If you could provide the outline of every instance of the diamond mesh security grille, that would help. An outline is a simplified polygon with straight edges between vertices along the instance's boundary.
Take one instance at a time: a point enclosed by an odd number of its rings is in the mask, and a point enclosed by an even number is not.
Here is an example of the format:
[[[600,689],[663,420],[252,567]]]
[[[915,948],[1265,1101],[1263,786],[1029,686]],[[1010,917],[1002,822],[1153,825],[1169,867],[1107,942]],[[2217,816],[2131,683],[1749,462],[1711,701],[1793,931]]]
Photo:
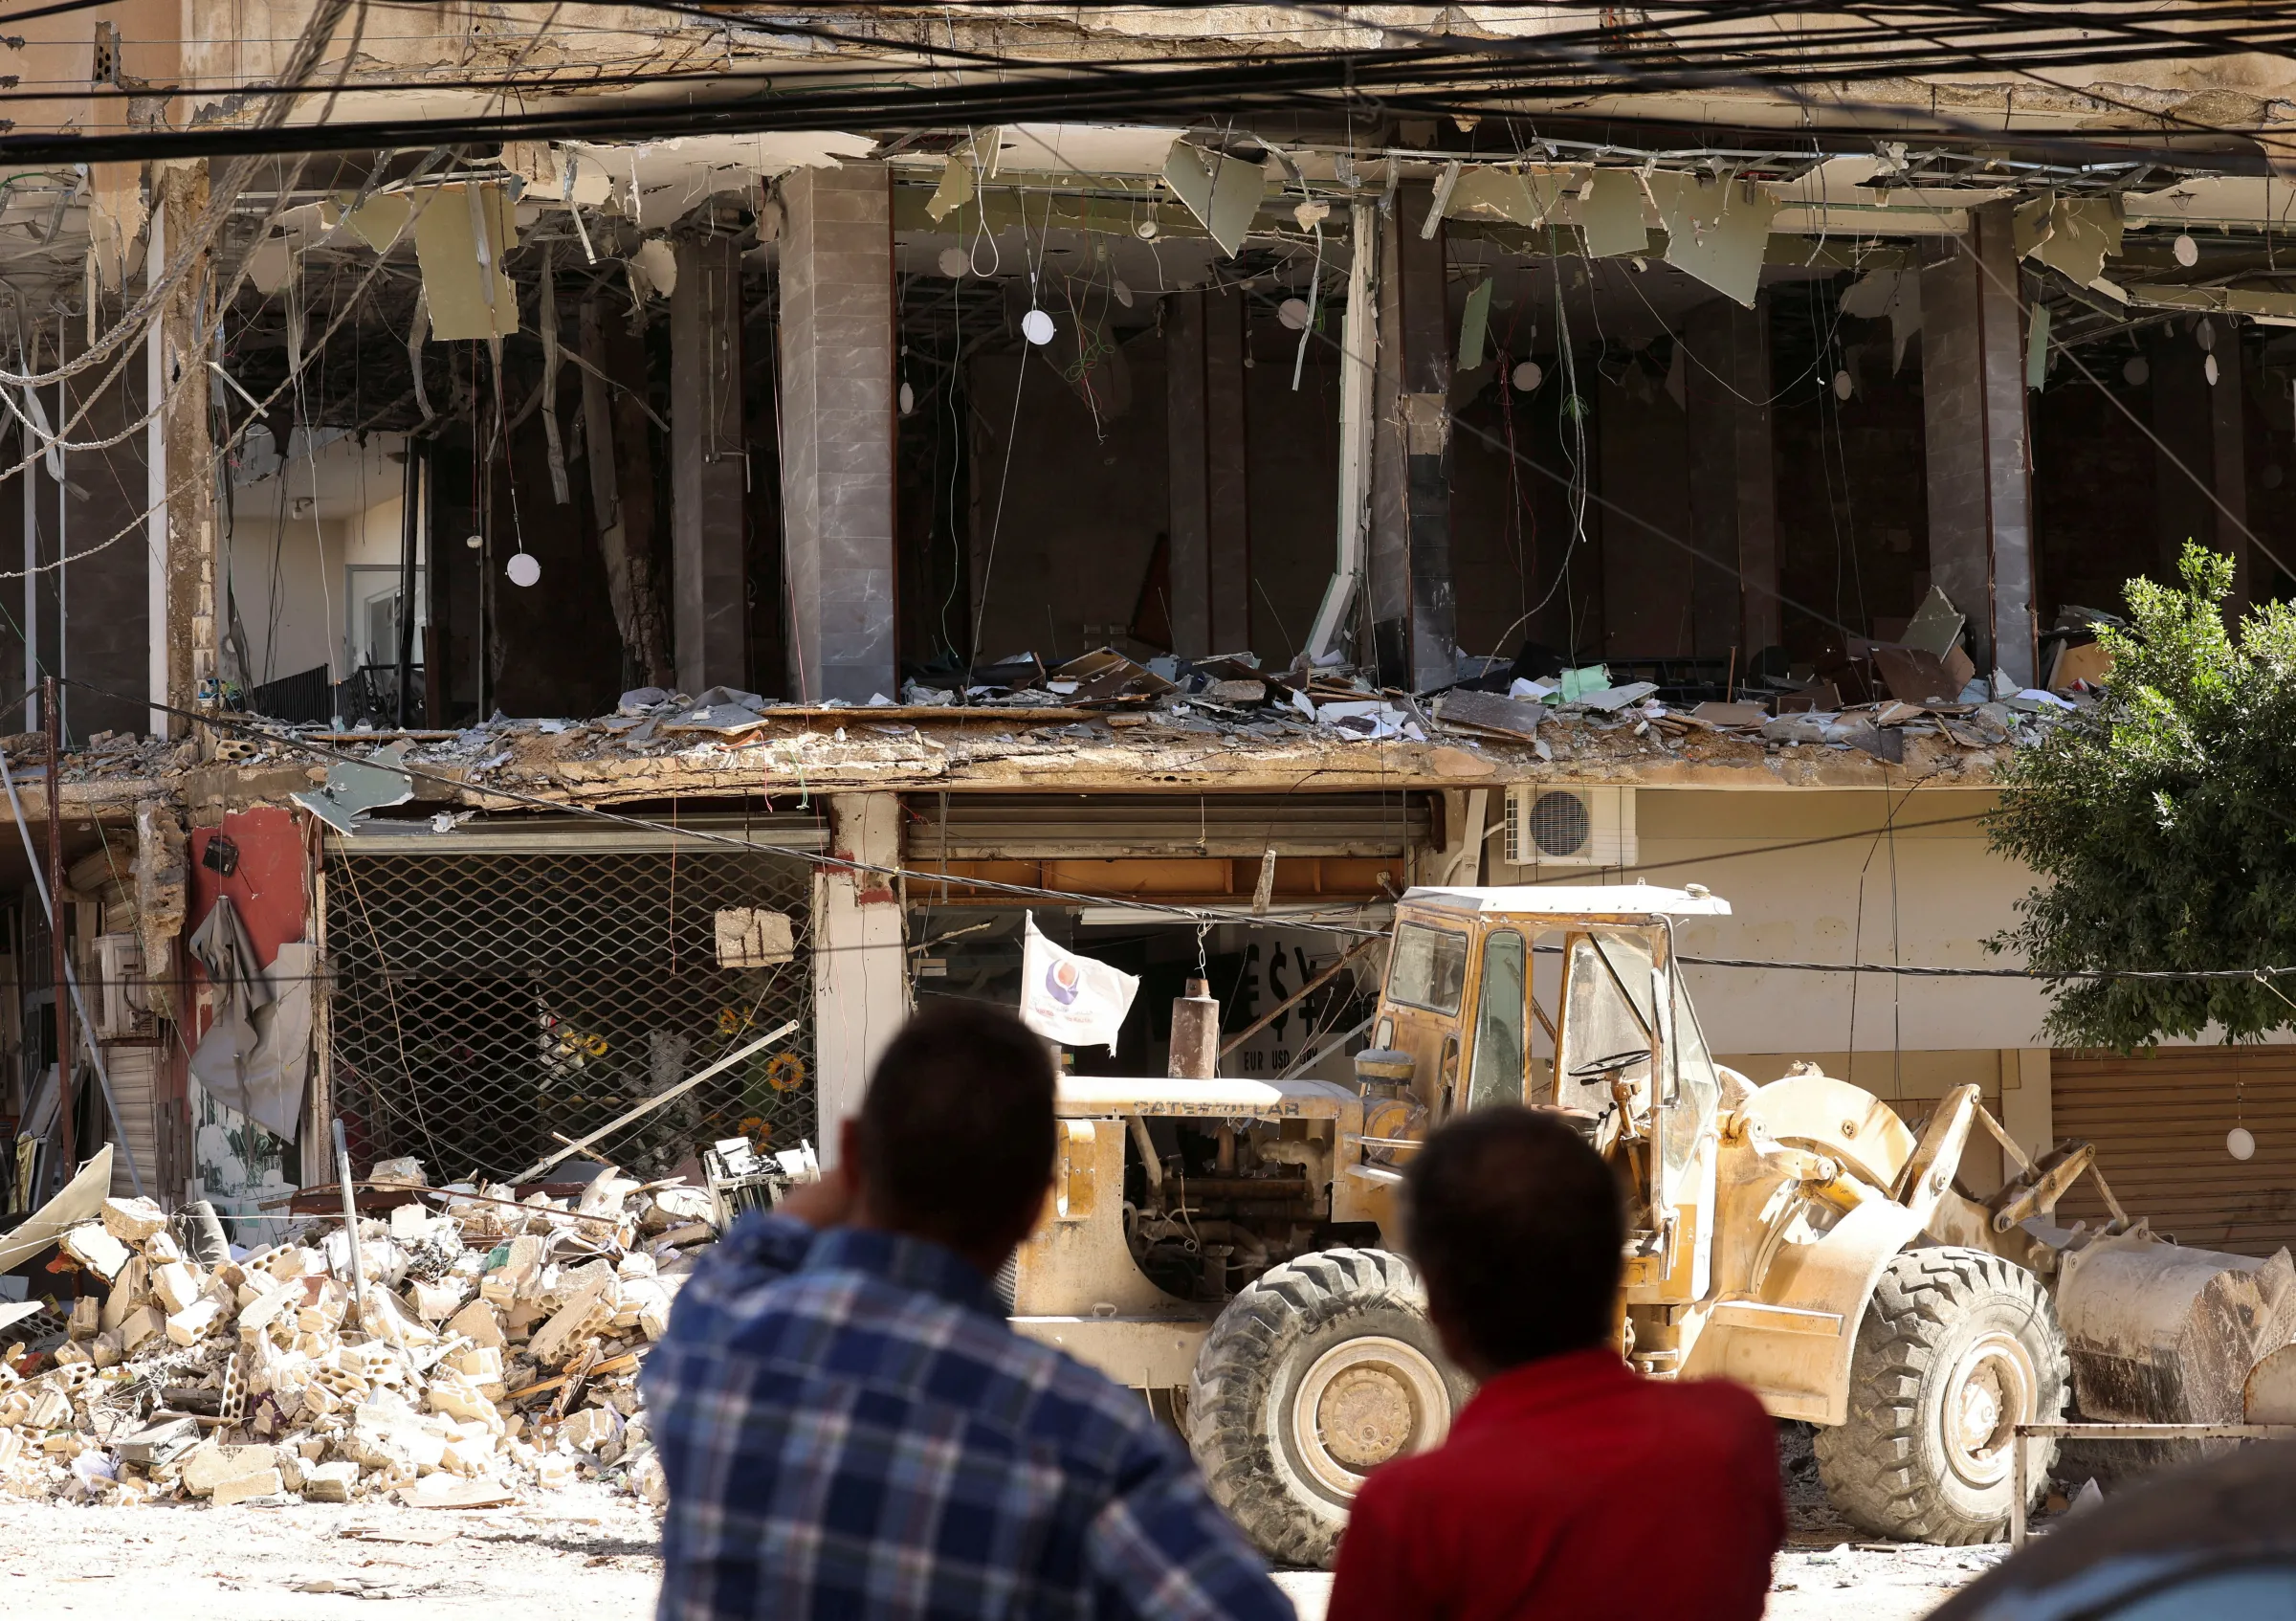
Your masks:
[[[509,1177],[790,1018],[802,1021],[791,1035],[601,1141],[592,1151],[633,1173],[665,1173],[702,1144],[742,1131],[778,1150],[816,1137],[808,953],[809,868],[792,856],[685,844],[678,849],[364,855],[335,847],[326,865],[327,948],[335,979],[330,1010],[333,1090],[359,1169],[377,1158],[416,1155],[434,1178]],[[727,968],[718,966],[716,916],[723,908],[766,908],[789,917],[796,954],[769,967]]]

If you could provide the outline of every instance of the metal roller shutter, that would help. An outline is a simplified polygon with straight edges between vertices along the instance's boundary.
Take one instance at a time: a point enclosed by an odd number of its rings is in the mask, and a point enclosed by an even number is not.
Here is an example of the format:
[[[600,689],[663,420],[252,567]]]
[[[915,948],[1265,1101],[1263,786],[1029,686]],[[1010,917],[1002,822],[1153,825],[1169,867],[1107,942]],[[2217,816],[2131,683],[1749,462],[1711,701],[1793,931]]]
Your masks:
[[[907,796],[907,848],[916,859],[1102,858],[1179,856],[1256,857],[1271,846],[1282,855],[1394,856],[1430,836],[1432,814],[1427,795],[1399,792],[1384,794],[915,794]]]
[[[135,1195],[137,1183],[128,1164],[130,1153],[142,1176],[144,1192],[168,1202],[172,1191],[159,1177],[157,1080],[161,1049],[155,1044],[106,1043],[103,1048],[104,1060],[118,1112],[118,1125],[124,1128],[126,1152],[115,1152],[110,1192],[117,1198]],[[107,1117],[106,1136],[118,1141],[118,1133]]]
[[[2163,1048],[2149,1055],[2123,1056],[2060,1053],[2051,1059],[2053,1134],[2095,1143],[2100,1166],[2125,1210],[2184,1244],[2257,1255],[2296,1245],[2296,1046]],[[2060,1207],[2060,1216],[2102,1220],[2105,1209],[2086,1177]],[[2253,1159],[2237,1162],[2226,1149],[2227,1132],[2243,1124],[2257,1140]]]

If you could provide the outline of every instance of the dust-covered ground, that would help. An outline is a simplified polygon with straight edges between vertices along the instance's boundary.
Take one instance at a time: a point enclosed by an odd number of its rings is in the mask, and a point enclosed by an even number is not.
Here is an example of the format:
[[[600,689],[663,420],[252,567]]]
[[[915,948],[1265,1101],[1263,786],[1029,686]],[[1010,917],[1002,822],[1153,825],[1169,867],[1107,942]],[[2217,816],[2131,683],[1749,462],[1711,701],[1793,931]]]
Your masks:
[[[129,1507],[0,1500],[0,1610],[11,1620],[77,1614],[132,1621],[374,1621],[395,1614],[426,1621],[498,1621],[525,1615],[559,1621],[644,1621],[651,1616],[660,1573],[656,1518],[634,1499],[581,1485],[529,1506],[466,1511],[409,1508],[385,1502],[273,1507],[159,1503]],[[1788,1427],[1780,1446],[1789,1507],[1789,1544],[1776,1564],[1769,1615],[1775,1621],[1914,1621],[2005,1553],[2001,1546],[1953,1548],[1874,1543],[1841,1522],[1826,1506],[1804,1433]],[[1331,1580],[1319,1572],[1281,1572],[1277,1578],[1305,1621],[1321,1621]]]
[[[2006,1544],[1952,1547],[1877,1541],[1840,1519],[1826,1499],[1812,1445],[1814,1430],[1806,1424],[1779,1424],[1779,1460],[1788,1516],[1787,1544],[1774,1564],[1768,1617],[1775,1621],[1815,1621],[1821,1617],[1854,1617],[1856,1621],[1913,1621],[2006,1555]]]
[[[634,1499],[577,1486],[553,1495],[545,1506],[463,1511],[408,1508],[386,1503],[215,1508],[200,1503],[81,1506],[0,1500],[0,1610],[12,1619],[82,1614],[129,1621],[372,1621],[393,1613],[431,1621],[507,1621],[518,1616],[567,1621],[636,1621],[651,1615],[660,1574],[655,1516]]]

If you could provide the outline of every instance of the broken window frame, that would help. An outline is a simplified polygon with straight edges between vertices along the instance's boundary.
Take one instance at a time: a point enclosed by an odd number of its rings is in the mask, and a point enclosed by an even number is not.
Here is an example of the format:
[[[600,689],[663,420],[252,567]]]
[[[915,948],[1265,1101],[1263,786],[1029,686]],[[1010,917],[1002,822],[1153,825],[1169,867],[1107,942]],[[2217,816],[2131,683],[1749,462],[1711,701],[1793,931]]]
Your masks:
[[[1528,1019],[1530,953],[1523,934],[1511,928],[1488,932],[1481,945],[1473,1045],[1466,1094],[1462,1101],[1465,1109],[1522,1100],[1528,1063]],[[1512,1056],[1499,1051],[1492,1033],[1505,1031],[1508,1015],[1512,1014]],[[1494,1007],[1494,985],[1508,999]],[[1509,946],[1513,956],[1511,970],[1504,961]]]
[[[1395,1004],[1455,1017],[1464,1007],[1473,937],[1468,932],[1444,929],[1418,922],[1401,922],[1396,927],[1388,972],[1387,998]],[[1426,1000],[1406,992],[1405,969],[1412,960],[1413,938],[1422,934],[1454,944],[1457,952],[1456,969],[1448,984],[1448,1003]],[[1436,967],[1445,945],[1430,943],[1427,965],[1430,969]],[[1409,988],[1438,995],[1441,990],[1430,990],[1431,973]]]

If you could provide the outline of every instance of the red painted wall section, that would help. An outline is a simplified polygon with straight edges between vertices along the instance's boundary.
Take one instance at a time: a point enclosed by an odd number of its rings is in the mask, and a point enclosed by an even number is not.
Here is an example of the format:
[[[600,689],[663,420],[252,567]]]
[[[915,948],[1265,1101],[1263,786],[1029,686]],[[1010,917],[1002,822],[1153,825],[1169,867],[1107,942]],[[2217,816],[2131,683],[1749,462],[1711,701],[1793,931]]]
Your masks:
[[[262,964],[268,967],[280,945],[304,939],[308,924],[309,903],[307,858],[302,832],[294,813],[278,808],[261,807],[225,815],[218,829],[194,829],[188,837],[191,885],[184,935],[187,940],[207,919],[219,896],[230,896]],[[230,840],[239,852],[235,870],[228,878],[210,868],[205,859],[210,845],[219,833]]]
[[[305,938],[309,909],[308,865],[303,834],[295,813],[267,806],[226,814],[219,829],[191,829],[187,841],[190,877],[186,924],[174,950],[183,979],[181,1039],[170,1044],[166,1066],[167,1097],[181,1099],[186,1095],[188,1055],[206,1033],[210,1018],[198,1000],[206,976],[184,944],[208,918],[219,895],[230,895],[263,966],[275,961],[280,945]],[[239,860],[228,878],[204,865],[208,846],[220,833],[237,847]]]
[[[187,842],[189,879],[185,932],[174,947],[182,1015],[162,1064],[163,1107],[178,1111],[189,1110],[188,1058],[207,1032],[210,1017],[199,999],[206,978],[184,943],[209,918],[219,896],[230,896],[262,965],[271,966],[282,944],[305,938],[308,926],[310,874],[304,832],[296,813],[271,807],[226,814],[219,828],[190,830]],[[227,1220],[244,1221],[258,1214],[247,1202],[272,1189],[251,1170],[247,1187],[231,1186],[228,1173],[221,1183],[198,1170],[205,1164],[228,1172],[234,1158],[247,1167],[248,1144],[232,1144],[232,1132],[220,1129],[194,1108],[180,1128],[186,1132],[184,1169],[206,1195],[216,1199]],[[228,837],[238,851],[234,871],[227,877],[203,864],[210,846],[217,836]],[[251,1243],[273,1236],[261,1224],[238,1227],[233,1235]],[[292,1154],[278,1169],[290,1188],[296,1179]],[[243,1135],[268,1137],[252,1126],[242,1126]],[[233,1147],[232,1154],[220,1153],[218,1144]]]

